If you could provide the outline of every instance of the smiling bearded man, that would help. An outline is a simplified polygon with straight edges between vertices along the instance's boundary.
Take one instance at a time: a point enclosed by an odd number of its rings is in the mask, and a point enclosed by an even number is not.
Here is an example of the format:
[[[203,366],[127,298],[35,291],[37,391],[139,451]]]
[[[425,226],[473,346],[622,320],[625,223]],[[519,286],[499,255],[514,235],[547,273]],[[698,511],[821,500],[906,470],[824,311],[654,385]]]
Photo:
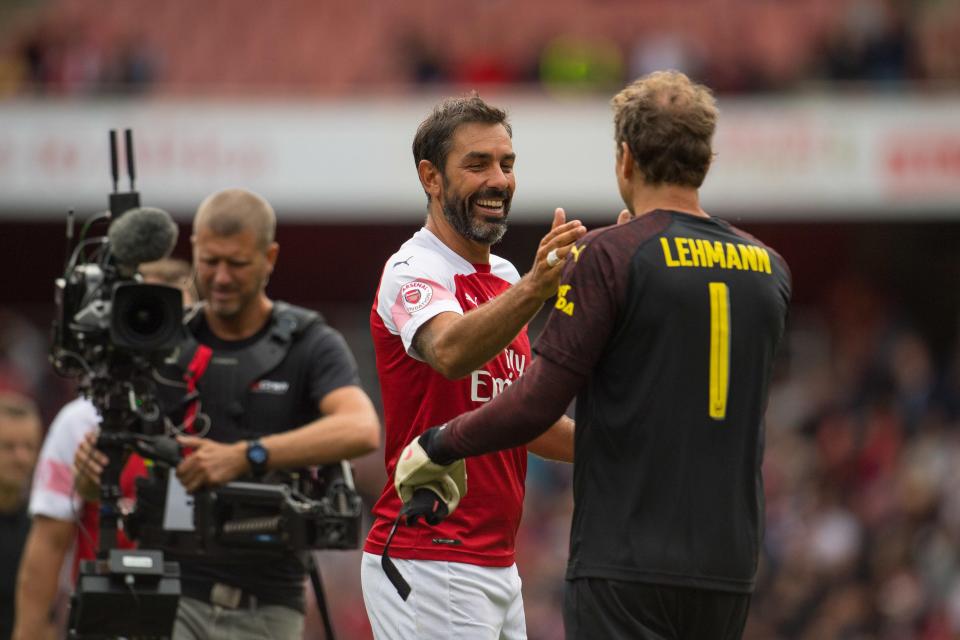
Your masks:
[[[403,601],[380,567],[390,529],[402,506],[392,482],[401,447],[428,428],[485,403],[520,376],[532,357],[525,325],[557,290],[561,268],[575,241],[587,232],[579,221],[566,222],[562,208],[555,211],[552,230],[542,239],[531,271],[521,278],[511,263],[491,253],[491,245],[503,238],[515,185],[512,132],[505,113],[473,95],[442,101],[419,127],[412,146],[419,178],[428,200],[426,225],[387,260],[370,317],[384,408],[388,481],[373,511],[375,521],[366,542],[362,570],[364,599],[376,639],[449,638],[455,633],[462,639],[498,637],[513,640],[526,637],[520,582],[514,560],[514,545],[523,501],[527,446],[469,460],[470,493],[451,517],[434,528],[404,527],[398,530],[389,550],[416,595]],[[528,449],[550,459],[572,461],[573,423],[565,416]]]

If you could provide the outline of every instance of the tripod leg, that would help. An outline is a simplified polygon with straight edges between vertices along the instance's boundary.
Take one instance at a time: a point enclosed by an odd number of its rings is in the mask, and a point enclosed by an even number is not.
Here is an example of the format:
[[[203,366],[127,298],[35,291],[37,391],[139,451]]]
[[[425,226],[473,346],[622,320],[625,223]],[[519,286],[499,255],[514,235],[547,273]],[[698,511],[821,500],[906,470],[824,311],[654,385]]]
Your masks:
[[[319,568],[313,553],[309,553],[309,573],[318,609],[323,623],[326,640],[335,640],[332,622],[327,605]]]

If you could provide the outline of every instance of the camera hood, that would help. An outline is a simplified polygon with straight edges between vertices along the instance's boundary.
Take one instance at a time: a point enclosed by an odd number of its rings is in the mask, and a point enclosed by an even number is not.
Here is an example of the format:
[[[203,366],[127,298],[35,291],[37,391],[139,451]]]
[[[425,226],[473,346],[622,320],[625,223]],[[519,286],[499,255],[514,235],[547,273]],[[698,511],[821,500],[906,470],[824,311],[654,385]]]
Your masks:
[[[177,288],[158,284],[124,283],[116,286],[113,292],[110,332],[111,341],[116,348],[143,353],[167,351],[176,347],[185,337],[183,323],[182,292]]]

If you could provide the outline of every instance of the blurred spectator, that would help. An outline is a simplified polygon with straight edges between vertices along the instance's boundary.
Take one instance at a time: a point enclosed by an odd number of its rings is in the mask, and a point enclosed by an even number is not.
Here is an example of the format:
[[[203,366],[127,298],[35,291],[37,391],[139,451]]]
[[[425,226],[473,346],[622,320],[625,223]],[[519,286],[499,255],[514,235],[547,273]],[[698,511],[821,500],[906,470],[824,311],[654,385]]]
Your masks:
[[[143,93],[154,81],[158,65],[157,57],[144,40],[134,37],[128,37],[120,43],[107,65],[105,73],[101,80],[104,89],[110,92],[130,94]]]
[[[26,71],[25,66],[15,47],[8,44],[4,45],[0,42],[0,99],[14,95],[22,91],[25,80]]]
[[[471,88],[481,88],[486,86],[510,84],[517,80],[517,73],[504,59],[489,50],[480,50],[474,52],[467,58],[459,63],[454,74],[454,81]]]
[[[920,77],[940,84],[951,83],[955,85],[960,79],[960,2],[932,0],[921,4],[920,8],[915,15],[915,21],[912,26],[916,33],[917,52]]]
[[[411,32],[403,38],[399,47],[399,55],[405,66],[409,71],[408,81],[415,85],[425,85],[441,83],[447,80],[447,74],[441,63],[436,51],[415,33]]]
[[[97,93],[100,89],[100,84],[104,76],[104,63],[102,47],[96,36],[96,30],[92,28],[85,30],[82,26],[75,29],[68,42],[63,43],[60,54],[60,59],[62,83],[61,90],[65,95],[89,95]]]
[[[0,392],[11,391],[31,398],[35,398],[44,422],[53,416],[67,397],[76,395],[73,383],[55,375],[48,361],[48,341],[46,331],[50,325],[40,327],[12,309],[0,307]]]
[[[672,32],[658,32],[654,31],[642,35],[634,45],[630,53],[629,66],[629,78],[637,78],[658,70],[670,69],[680,71],[694,78],[702,77],[702,66],[699,52],[683,34]]]
[[[455,41],[443,47],[444,55],[453,62],[449,68],[450,80],[467,90],[478,89],[489,89],[517,83],[522,79],[524,61],[518,53],[516,44],[513,40],[516,32],[511,29],[504,29],[503,11],[508,5],[498,5],[496,0],[490,4],[476,3],[464,8],[462,19],[471,23],[471,29],[457,34]]]
[[[40,446],[42,435],[42,427],[37,409],[30,400],[18,394],[5,392],[0,395],[0,638],[9,638],[12,631],[14,610],[15,582],[22,549],[30,526],[30,520],[27,513],[27,490]]]
[[[46,339],[35,326],[23,317],[9,309],[0,308],[0,390],[8,389],[32,397],[37,397],[43,377],[48,374],[49,368],[46,359]]]
[[[596,92],[608,91],[612,87],[622,84],[625,72],[622,54],[614,42],[602,39],[584,39],[565,36],[561,36],[549,42],[541,54],[540,61],[541,82],[545,88],[555,90],[578,90]]]
[[[911,70],[909,66],[911,49],[910,35],[905,20],[894,5],[886,5],[878,0],[855,0],[847,9],[843,19],[828,36],[821,63],[823,73],[829,80],[850,81],[870,81],[878,83],[902,82],[907,79]]]
[[[48,28],[41,23],[32,27],[23,34],[19,49],[19,53],[25,69],[25,78],[27,86],[32,89],[41,90],[53,81],[52,69],[53,65],[51,53],[54,45],[54,39]]]

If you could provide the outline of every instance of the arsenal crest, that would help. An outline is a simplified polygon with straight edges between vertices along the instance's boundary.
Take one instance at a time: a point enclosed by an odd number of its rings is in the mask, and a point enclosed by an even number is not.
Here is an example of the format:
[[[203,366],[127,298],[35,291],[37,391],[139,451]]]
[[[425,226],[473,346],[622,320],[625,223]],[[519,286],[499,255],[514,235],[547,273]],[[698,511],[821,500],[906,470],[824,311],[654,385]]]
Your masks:
[[[431,301],[433,294],[433,290],[431,286],[423,281],[416,280],[405,284],[400,288],[399,298],[404,308],[408,313],[412,314],[426,307]]]

